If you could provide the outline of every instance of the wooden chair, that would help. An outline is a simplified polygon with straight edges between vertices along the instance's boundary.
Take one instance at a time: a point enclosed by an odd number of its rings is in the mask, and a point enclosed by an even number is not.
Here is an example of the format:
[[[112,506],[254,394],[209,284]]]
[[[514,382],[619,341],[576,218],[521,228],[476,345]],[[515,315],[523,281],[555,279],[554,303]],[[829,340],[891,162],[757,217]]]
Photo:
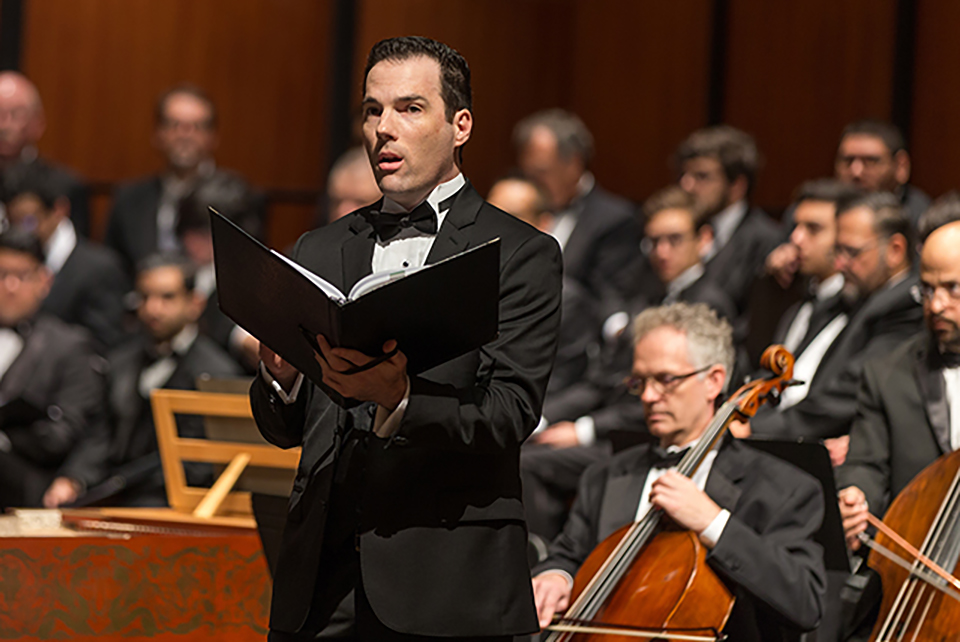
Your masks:
[[[216,515],[250,517],[252,513],[250,492],[232,491],[239,477],[247,466],[296,470],[300,459],[300,448],[284,450],[271,445],[266,445],[179,437],[176,425],[176,414],[253,419],[249,398],[245,395],[157,389],[150,394],[168,501],[174,511],[202,519],[212,518]],[[210,490],[187,486],[183,465],[184,461],[201,462],[227,465]]]

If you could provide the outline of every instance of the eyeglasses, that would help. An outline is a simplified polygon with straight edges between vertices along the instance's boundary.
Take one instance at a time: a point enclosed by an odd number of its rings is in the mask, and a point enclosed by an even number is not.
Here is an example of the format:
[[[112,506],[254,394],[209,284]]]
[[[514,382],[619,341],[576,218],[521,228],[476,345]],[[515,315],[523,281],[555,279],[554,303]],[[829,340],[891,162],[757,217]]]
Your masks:
[[[924,302],[929,302],[936,298],[938,292],[942,291],[947,295],[947,299],[951,302],[956,302],[960,301],[960,282],[948,282],[935,285],[928,283],[921,283],[917,286],[920,296]]]
[[[670,248],[677,248],[683,243],[691,238],[691,235],[687,233],[674,233],[657,236],[647,236],[641,242],[641,251],[648,255],[654,251],[664,241]]]
[[[877,246],[880,242],[872,242],[859,248],[841,244],[836,244],[834,248],[835,255],[839,258],[847,258],[852,260],[857,258],[864,252]]]
[[[686,374],[678,375],[666,373],[660,373],[644,377],[632,376],[624,379],[623,383],[629,394],[640,397],[648,385],[659,394],[666,394],[671,392],[683,381],[695,375],[703,373],[711,368],[712,364]]]

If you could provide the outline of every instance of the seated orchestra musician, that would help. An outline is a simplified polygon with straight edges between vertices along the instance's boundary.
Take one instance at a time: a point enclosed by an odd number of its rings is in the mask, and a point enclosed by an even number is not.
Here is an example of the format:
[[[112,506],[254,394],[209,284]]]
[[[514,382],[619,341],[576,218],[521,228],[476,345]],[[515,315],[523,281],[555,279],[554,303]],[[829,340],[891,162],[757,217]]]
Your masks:
[[[822,489],[816,480],[785,462],[755,450],[728,435],[722,438],[690,479],[673,470],[681,453],[698,442],[712,419],[734,357],[731,326],[703,304],[680,303],[645,310],[634,321],[634,355],[630,388],[640,397],[650,432],[660,444],[635,446],[589,468],[581,479],[578,495],[562,533],[551,544],[549,557],[533,569],[533,584],[540,626],[547,626],[555,614],[569,607],[574,576],[592,550],[613,532],[643,515],[651,505],[659,507],[680,527],[695,532],[708,551],[706,561],[737,598],[724,630],[731,640],[780,640],[783,629],[810,630],[818,624],[823,608],[825,573],[821,547],[812,540],[823,519]]]
[[[922,224],[931,215],[950,221],[929,232],[922,248],[919,291],[922,297],[926,331],[905,342],[889,354],[866,364],[860,390],[857,415],[851,430],[848,456],[845,463],[836,470],[841,509],[848,546],[854,550],[860,548],[859,535],[867,530],[867,513],[882,517],[892,502],[914,477],[943,455],[960,448],[960,340],[960,202],[953,198],[939,212],[937,204],[922,218]]]

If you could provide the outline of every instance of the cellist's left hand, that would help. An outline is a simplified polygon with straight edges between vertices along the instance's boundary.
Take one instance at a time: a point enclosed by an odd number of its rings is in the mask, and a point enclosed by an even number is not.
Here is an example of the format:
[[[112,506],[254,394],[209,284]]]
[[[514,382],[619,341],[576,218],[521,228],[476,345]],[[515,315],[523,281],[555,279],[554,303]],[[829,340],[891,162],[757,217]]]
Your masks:
[[[668,470],[652,484],[650,499],[653,504],[663,509],[677,524],[698,534],[708,527],[722,510],[705,492],[701,491],[691,479],[673,470]]]

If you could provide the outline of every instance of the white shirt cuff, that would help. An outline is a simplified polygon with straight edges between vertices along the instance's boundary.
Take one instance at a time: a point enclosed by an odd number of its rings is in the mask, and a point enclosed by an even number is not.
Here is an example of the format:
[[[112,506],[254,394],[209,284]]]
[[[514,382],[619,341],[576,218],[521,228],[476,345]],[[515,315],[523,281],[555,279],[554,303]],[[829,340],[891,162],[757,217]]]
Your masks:
[[[730,516],[729,510],[723,509],[704,530],[699,533],[699,538],[704,545],[710,549],[714,548],[719,540]]]
[[[548,569],[538,574],[537,577],[547,574],[557,574],[563,576],[567,580],[568,588],[572,590],[574,583],[574,578],[567,572],[561,569]]]
[[[584,416],[577,419],[574,423],[575,432],[580,446],[590,446],[594,444],[596,440],[595,423],[592,417],[588,416]]]
[[[272,375],[261,360],[260,365],[260,375],[264,380],[278,395],[285,405],[289,405],[295,403],[304,379],[303,373],[299,373],[289,393],[283,390],[282,386]]]
[[[385,407],[378,405],[374,421],[373,432],[380,437],[384,438],[392,436],[398,429],[408,403],[410,394],[410,381],[408,376],[406,379],[406,389],[403,398],[394,410],[390,411]]]
[[[235,350],[240,351],[242,348],[243,343],[250,334],[238,325],[235,325],[229,336],[228,342],[231,348]]]

